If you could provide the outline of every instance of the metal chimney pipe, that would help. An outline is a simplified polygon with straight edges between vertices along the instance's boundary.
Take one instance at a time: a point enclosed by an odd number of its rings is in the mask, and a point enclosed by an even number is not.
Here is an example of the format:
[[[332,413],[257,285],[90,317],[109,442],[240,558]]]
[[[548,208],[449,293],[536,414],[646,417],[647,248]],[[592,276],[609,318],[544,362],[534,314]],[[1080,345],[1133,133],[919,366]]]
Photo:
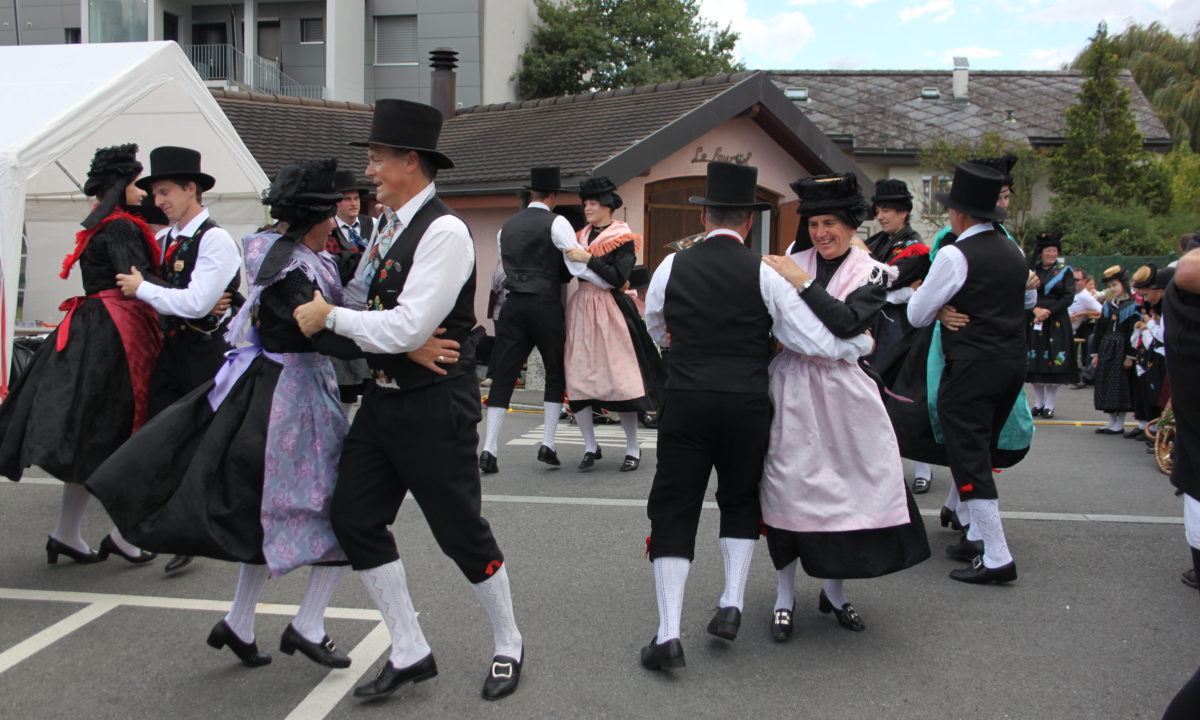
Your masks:
[[[454,116],[456,108],[456,72],[458,52],[449,48],[441,47],[430,51],[430,62],[433,69],[431,75],[431,105],[443,113],[444,118],[449,119]]]
[[[969,69],[969,60],[965,57],[953,57],[954,66],[952,80],[952,89],[954,101],[966,101],[968,97]]]

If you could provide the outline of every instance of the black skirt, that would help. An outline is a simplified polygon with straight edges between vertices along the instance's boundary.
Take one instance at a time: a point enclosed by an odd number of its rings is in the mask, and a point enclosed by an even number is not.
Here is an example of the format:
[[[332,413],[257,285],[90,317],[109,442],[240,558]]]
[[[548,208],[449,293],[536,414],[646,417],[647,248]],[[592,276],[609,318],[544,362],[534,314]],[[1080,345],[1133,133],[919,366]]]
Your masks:
[[[1028,350],[1028,359],[1027,382],[1042,384],[1064,384],[1070,381],[1074,334],[1068,313],[1064,312],[1051,316],[1041,324],[1041,330],[1035,330],[1035,324],[1031,321],[1027,330]]]
[[[259,355],[239,379],[215,413],[206,398],[214,383],[210,380],[158,414],[94,473],[85,486],[100,500],[125,538],[145,550],[251,563],[263,563],[261,511],[266,436],[274,393],[282,367]]]
[[[129,366],[119,332],[102,300],[90,299],[78,307],[71,319],[69,341],[61,352],[56,350],[58,328],[41,344],[29,368],[16,383],[0,409],[0,474],[18,481],[25,469],[35,464],[63,482],[81,483],[130,437],[135,412]]]
[[[796,532],[766,527],[768,549],[776,569],[781,569],[798,558],[808,576],[824,579],[861,579],[878,577],[911,567],[929,558],[931,554],[923,521],[912,495],[906,488],[909,522],[904,525],[886,528],[837,532]]]
[[[1134,372],[1132,368],[1124,369],[1125,351],[1126,345],[1123,337],[1116,332],[1109,332],[1104,335],[1096,352],[1098,360],[1094,375],[1094,406],[1096,410],[1109,413],[1127,412],[1133,410],[1132,387]]]

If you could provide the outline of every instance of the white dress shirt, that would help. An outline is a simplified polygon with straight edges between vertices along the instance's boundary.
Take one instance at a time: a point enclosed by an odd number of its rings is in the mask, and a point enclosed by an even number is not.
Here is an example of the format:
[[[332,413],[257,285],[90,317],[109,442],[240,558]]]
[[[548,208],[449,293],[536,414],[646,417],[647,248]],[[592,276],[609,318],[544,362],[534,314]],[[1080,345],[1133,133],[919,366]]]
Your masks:
[[[207,231],[200,242],[195,266],[186,288],[169,288],[145,282],[138,286],[135,297],[148,303],[159,313],[192,319],[203,318],[212,310],[240,269],[241,255],[238,245],[227,231],[218,227]],[[206,207],[181,229],[176,225],[165,231],[159,237],[163,253],[160,262],[164,261],[168,247],[173,240],[181,236],[190,238],[210,215]]]
[[[569,221],[563,215],[556,215],[551,225],[551,238],[554,245],[563,252],[571,248],[585,249],[578,241],[575,233]],[[563,261],[572,276],[598,284],[606,288],[610,287],[593,271],[587,268],[587,263],[571,261],[563,254]],[[535,208],[551,212],[551,209],[544,203],[536,201],[528,203],[528,207]],[[502,230],[497,232],[497,243],[498,251],[502,252],[501,241]],[[497,262],[502,265],[502,260]]]
[[[1100,313],[1102,310],[1102,305],[1088,289],[1082,288],[1075,295],[1073,301],[1068,310],[1069,315],[1086,312],[1091,312]],[[1072,325],[1073,331],[1078,329],[1085,318],[1081,317],[1072,321]]]
[[[960,249],[952,244],[939,249],[928,274],[924,282],[913,295],[908,304],[907,312],[910,323],[916,327],[923,327],[931,324],[942,307],[948,303],[965,285],[968,273],[968,262]],[[975,235],[990,231],[993,227],[991,221],[974,225],[964,231],[955,242],[961,242]],[[1025,291],[1025,309],[1033,308],[1037,301],[1037,289]]]
[[[760,264],[759,273],[760,294],[773,320],[773,334],[787,348],[801,354],[851,362],[873,350],[873,340],[865,334],[848,339],[841,339],[834,336],[812,311],[793,285],[777,272],[765,264]],[[656,270],[647,291],[645,302],[645,317],[650,335],[660,346],[669,347],[664,311],[665,293],[676,253],[666,257]],[[716,234],[735,236],[744,243],[744,239],[731,230],[721,229],[708,233],[704,241]]]
[[[350,232],[351,228],[358,234],[365,244],[368,239],[363,237],[360,222],[357,218],[351,223],[347,223],[339,216],[335,216],[336,222],[339,230],[344,238],[352,244],[353,244]]]
[[[353,310],[348,307],[365,307],[367,293],[364,272],[369,266],[371,247],[379,241],[382,233],[376,232],[355,275],[345,290],[346,307],[335,309],[334,333],[353,339],[363,349],[369,352],[387,354],[401,354],[420,348],[429,338],[454,307],[463,285],[474,272],[474,248],[466,223],[452,215],[443,215],[432,222],[418,244],[406,282],[393,308],[380,311]],[[436,195],[435,185],[431,183],[396,211],[388,210],[388,226],[398,222],[395,238],[409,225],[417,212]]]

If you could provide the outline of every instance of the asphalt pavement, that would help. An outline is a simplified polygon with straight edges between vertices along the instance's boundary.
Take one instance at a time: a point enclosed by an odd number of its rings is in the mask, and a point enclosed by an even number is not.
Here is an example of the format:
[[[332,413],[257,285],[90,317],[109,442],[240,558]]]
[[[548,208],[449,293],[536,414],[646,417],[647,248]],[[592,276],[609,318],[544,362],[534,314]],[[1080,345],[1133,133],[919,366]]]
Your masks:
[[[203,641],[232,596],[238,568],[202,558],[176,576],[162,573],[163,558],[139,567],[115,558],[94,566],[48,565],[42,548],[56,516],[61,484],[31,471],[28,482],[0,484],[0,719],[13,718],[312,718],[607,717],[720,718],[784,716],[810,718],[1157,718],[1200,661],[1197,623],[1200,595],[1178,580],[1190,560],[1181,525],[1181,503],[1140,442],[1095,434],[1090,390],[1061,390],[1055,421],[1040,424],[1028,459],[1000,475],[1001,510],[1021,578],[1009,587],[968,587],[945,577],[957,565],[942,554],[957,535],[938,527],[936,514],[947,492],[948,470],[935,467],[933,490],[919,497],[934,556],[913,569],[880,579],[847,582],[846,589],[868,628],[850,633],[816,610],[819,580],[798,578],[796,631],[788,644],[772,643],[768,630],[776,583],[765,546],[760,542],[751,571],[741,633],[732,644],[704,633],[723,584],[715,508],[704,511],[682,619],[687,668],[666,674],[642,670],[636,654],[657,629],[651,566],[643,557],[648,526],[643,505],[654,471],[654,432],[642,429],[644,463],[637,473],[618,473],[625,443],[618,425],[598,427],[605,456],[590,473],[574,471],[584,446],[574,425],[560,424],[558,449],[565,466],[556,470],[534,461],[541,434],[541,412],[509,413],[499,455],[500,473],[483,478],[484,510],[507,557],[517,615],[526,642],[526,668],[517,694],[493,704],[478,697],[491,654],[490,624],[466,582],[433,541],[417,506],[405,505],[394,528],[421,623],[441,668],[439,676],[370,705],[354,701],[348,691],[386,659],[388,637],[359,579],[348,575],[334,595],[327,628],[341,649],[352,651],[352,668],[332,671],[278,652],[278,639],[303,593],[304,570],[267,583],[257,625],[258,643],[275,658],[267,668],[244,669],[228,650],[211,650]],[[94,503],[85,522],[85,536],[96,546],[110,525]],[[517,408],[539,407],[540,395],[526,390],[516,397]]]

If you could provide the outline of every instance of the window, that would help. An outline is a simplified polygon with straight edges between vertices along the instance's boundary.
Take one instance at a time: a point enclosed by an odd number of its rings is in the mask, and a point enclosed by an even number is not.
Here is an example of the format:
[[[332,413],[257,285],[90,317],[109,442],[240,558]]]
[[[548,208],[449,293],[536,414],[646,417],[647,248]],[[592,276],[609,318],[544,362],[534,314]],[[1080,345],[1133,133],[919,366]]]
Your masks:
[[[325,38],[324,33],[323,18],[308,18],[306,19],[301,19],[301,43],[323,43]]]
[[[943,176],[933,175],[931,176],[922,176],[922,193],[924,197],[926,210],[926,214],[933,215],[940,215],[945,214],[945,210],[941,204],[937,201],[936,196],[939,193],[945,193],[949,192],[951,183],[950,179]]]
[[[375,18],[375,65],[414,65],[418,64],[417,15],[402,15],[400,16],[380,16]]]

